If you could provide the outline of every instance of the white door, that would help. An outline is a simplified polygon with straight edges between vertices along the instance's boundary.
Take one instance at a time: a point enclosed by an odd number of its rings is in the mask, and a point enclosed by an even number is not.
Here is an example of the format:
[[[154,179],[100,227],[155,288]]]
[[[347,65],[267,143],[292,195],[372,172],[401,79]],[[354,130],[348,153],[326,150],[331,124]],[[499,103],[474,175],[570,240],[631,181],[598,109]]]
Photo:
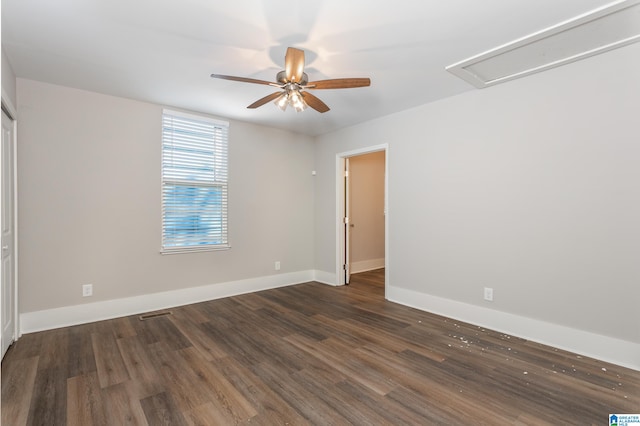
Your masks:
[[[348,285],[350,281],[350,250],[351,228],[352,227],[350,215],[350,194],[349,171],[349,158],[345,158],[344,185],[344,191],[345,197],[344,204],[345,208],[344,215],[345,250],[344,248],[345,257],[344,261],[345,281],[345,285]]]
[[[1,158],[0,164],[1,192],[1,263],[0,267],[1,283],[0,299],[1,339],[1,356],[3,357],[8,348],[15,339],[15,282],[14,259],[14,164],[13,122],[2,110],[2,148],[0,152]]]

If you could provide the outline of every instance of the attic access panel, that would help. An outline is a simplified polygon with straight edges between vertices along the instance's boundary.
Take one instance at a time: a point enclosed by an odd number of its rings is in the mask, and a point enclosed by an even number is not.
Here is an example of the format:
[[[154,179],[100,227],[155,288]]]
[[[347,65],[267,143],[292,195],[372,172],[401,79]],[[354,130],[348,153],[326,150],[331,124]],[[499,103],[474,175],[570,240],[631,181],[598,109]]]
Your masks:
[[[571,19],[457,63],[447,66],[446,70],[465,80],[478,88],[483,88],[563,65],[636,42],[640,41],[640,0],[622,0]]]

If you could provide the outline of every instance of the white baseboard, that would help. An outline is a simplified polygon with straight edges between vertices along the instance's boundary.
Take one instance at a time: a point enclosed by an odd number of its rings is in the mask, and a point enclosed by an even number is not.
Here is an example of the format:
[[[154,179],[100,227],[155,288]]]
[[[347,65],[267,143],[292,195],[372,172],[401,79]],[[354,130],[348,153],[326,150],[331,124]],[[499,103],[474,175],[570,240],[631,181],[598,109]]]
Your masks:
[[[373,259],[355,262],[351,262],[350,266],[352,275],[353,274],[383,268],[385,267],[385,258],[378,259]]]
[[[397,287],[386,286],[386,298],[391,301],[523,338],[630,368],[640,371],[640,344],[618,339],[465,303],[442,298]],[[313,281],[335,286],[335,274],[317,270],[295,272],[235,281],[125,298],[64,307],[20,314],[21,334],[52,329],[131,315],[275,288]]]
[[[336,275],[335,273],[331,273],[324,271],[319,270],[315,270],[313,271],[314,275],[314,281],[333,286],[337,286],[338,284],[336,281]]]
[[[517,315],[498,311],[486,308],[397,287],[386,286],[386,298],[391,301],[501,332],[554,347],[636,370],[640,370],[640,344],[627,341]]]
[[[25,313],[20,314],[20,334],[40,331],[109,319],[179,306],[275,288],[313,281],[316,271],[309,270],[296,272],[201,286],[124,298]]]

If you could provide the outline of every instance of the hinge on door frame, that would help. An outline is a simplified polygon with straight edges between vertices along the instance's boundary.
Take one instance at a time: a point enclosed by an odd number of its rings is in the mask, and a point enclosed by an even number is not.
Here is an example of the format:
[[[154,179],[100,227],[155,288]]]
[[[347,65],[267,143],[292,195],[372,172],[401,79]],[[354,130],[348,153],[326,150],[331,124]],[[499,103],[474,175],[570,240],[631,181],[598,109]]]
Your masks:
[[[349,224],[349,218],[347,217],[343,217],[343,222],[345,225]]]

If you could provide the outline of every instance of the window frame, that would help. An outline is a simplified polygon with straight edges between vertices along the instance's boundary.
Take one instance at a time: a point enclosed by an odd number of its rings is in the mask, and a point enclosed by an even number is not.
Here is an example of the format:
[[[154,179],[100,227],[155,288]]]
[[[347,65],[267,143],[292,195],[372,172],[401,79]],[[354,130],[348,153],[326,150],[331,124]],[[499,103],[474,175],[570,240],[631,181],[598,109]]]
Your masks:
[[[229,170],[228,141],[229,124],[227,121],[217,120],[207,116],[199,115],[163,108],[161,118],[161,148],[160,173],[161,219],[161,254],[173,254],[197,252],[227,250],[231,247],[229,240],[228,197],[228,176]],[[166,155],[165,146],[169,140],[165,136],[166,120],[174,118],[190,121],[198,125],[211,125],[211,131],[222,130],[222,135],[220,140],[211,141],[211,148],[215,151],[213,155],[223,155],[222,162],[216,161],[211,166],[215,179],[191,179],[173,176],[167,176],[165,172],[165,164]],[[172,211],[167,206],[166,194],[172,186],[177,193],[180,186],[184,187],[184,192],[194,192],[207,198],[206,192],[211,188],[220,188],[221,200],[218,206],[221,212],[220,218],[210,222],[213,224],[217,220],[222,223],[222,228],[219,234],[222,238],[222,242],[204,241],[199,244],[193,243],[199,239],[194,233],[194,240],[190,241],[186,237],[186,244],[180,245],[173,245],[167,234],[167,212]]]

